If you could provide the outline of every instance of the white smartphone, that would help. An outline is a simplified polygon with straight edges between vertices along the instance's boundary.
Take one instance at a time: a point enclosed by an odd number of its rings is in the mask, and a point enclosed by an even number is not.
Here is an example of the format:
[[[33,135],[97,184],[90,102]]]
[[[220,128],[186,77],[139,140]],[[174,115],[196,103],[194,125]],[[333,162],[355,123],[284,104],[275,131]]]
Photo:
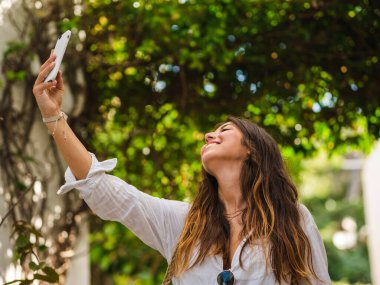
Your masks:
[[[45,79],[44,82],[49,82],[54,81],[58,73],[63,57],[67,46],[71,36],[71,32],[72,31],[68,30],[59,37],[57,41],[55,46],[54,51],[56,55],[55,65],[54,67]]]

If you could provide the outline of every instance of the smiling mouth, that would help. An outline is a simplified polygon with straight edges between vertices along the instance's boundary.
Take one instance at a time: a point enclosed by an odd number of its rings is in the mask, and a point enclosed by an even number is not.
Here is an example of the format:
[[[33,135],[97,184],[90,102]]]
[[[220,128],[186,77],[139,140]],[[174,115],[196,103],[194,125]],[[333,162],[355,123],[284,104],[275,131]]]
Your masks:
[[[219,144],[220,143],[215,143],[217,142],[213,143],[207,144],[205,148],[207,149],[208,148],[213,145]]]
[[[211,146],[219,144],[220,143],[214,142],[215,143],[210,143],[204,146],[201,152],[202,156],[203,154],[206,150],[207,148],[208,150]]]

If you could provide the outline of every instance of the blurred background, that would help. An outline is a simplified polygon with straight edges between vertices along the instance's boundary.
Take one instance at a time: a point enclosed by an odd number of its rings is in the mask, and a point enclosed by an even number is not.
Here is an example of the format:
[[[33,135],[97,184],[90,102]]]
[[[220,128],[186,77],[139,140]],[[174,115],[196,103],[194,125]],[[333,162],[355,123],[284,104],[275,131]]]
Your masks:
[[[323,238],[329,261],[329,272],[334,284],[380,284],[380,253],[375,241],[380,239],[378,224],[380,196],[380,146],[377,140],[380,136],[380,10],[378,1],[302,0],[205,0],[151,1],[91,0],[0,0],[0,283],[18,281],[11,284],[145,284],[160,284],[167,265],[160,255],[143,244],[127,229],[117,223],[103,221],[93,215],[75,191],[59,197],[55,193],[64,180],[65,165],[43,124],[31,90],[40,66],[48,57],[58,36],[68,28],[73,32],[62,66],[65,85],[65,97],[62,108],[69,116],[69,123],[86,147],[97,155],[99,160],[116,157],[119,163],[113,173],[143,191],[160,197],[190,201],[196,192],[201,167],[199,151],[204,139],[204,134],[229,115],[243,116],[262,126],[272,134],[278,142],[290,172],[299,189],[301,201],[311,210]]]

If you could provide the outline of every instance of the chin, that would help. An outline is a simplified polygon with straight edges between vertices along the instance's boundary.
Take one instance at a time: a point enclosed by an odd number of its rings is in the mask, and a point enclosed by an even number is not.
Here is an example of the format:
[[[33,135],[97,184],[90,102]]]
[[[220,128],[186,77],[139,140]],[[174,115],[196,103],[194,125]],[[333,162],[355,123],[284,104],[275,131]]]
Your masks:
[[[212,168],[210,164],[211,163],[206,162],[208,161],[206,160],[202,157],[202,165],[204,170],[209,174],[213,176],[215,176],[214,171],[213,173]]]

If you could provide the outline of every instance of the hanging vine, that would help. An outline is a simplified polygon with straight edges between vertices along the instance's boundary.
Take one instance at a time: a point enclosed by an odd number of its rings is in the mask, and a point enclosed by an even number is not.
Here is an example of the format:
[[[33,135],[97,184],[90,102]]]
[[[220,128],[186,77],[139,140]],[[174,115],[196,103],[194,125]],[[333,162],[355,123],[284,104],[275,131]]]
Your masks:
[[[73,4],[66,1],[44,1],[42,10],[40,1],[23,1],[16,2],[6,15],[6,20],[10,22],[17,34],[16,41],[7,43],[2,62],[1,73],[5,76],[0,88],[0,191],[6,205],[6,213],[0,213],[0,226],[2,231],[6,226],[11,232],[10,240],[13,246],[13,259],[16,265],[21,267],[24,278],[6,283],[31,284],[35,279],[50,283],[63,282],[70,260],[73,256],[73,247],[79,235],[79,223],[86,208],[82,200],[78,201],[75,195],[69,194],[62,198],[60,205],[51,205],[51,197],[56,191],[59,184],[63,183],[62,178],[58,181],[57,177],[62,177],[65,168],[55,146],[53,139],[49,138],[46,147],[42,146],[43,138],[36,139],[35,131],[40,121],[40,115],[31,90],[36,77],[36,67],[47,58],[53,45],[65,22],[64,18],[73,16]],[[84,87],[77,82],[77,77],[70,72],[66,85],[74,92]],[[69,70],[80,71],[80,59],[71,61]],[[77,117],[72,124],[78,130],[81,126]],[[68,49],[66,56],[70,57],[73,50]]]

